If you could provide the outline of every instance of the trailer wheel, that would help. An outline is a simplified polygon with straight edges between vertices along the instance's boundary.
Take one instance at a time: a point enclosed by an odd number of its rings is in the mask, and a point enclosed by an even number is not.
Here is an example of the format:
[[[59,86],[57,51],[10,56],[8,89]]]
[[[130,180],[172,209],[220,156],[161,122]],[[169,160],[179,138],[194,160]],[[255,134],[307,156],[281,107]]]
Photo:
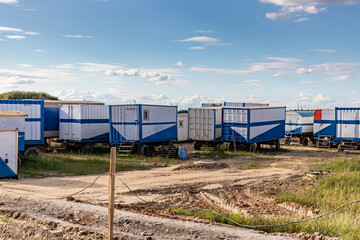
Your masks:
[[[30,156],[34,156],[36,157],[40,155],[40,153],[38,149],[34,147],[31,147],[27,149],[26,150],[24,153],[24,158],[26,158]]]
[[[201,143],[197,142],[195,142],[194,145],[194,150],[201,150]]]
[[[19,169],[22,165],[22,158],[20,154],[18,154],[18,167]]]
[[[150,154],[150,147],[149,149],[148,145],[145,144],[141,146],[140,150],[140,154],[145,156],[149,156]]]
[[[308,146],[308,138],[304,137],[306,138],[303,138],[301,142],[303,146]]]
[[[255,143],[251,143],[253,144],[250,144],[249,148],[249,152],[254,153],[256,152],[257,148],[257,144]]]
[[[278,139],[279,140],[275,140],[275,144],[276,150],[279,150],[280,148],[280,140]]]

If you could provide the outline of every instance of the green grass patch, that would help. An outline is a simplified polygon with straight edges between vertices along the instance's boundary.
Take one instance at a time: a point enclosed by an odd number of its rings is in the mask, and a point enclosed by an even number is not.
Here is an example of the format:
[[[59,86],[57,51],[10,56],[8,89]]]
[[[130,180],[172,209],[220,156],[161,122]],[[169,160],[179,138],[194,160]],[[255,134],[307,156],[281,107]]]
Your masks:
[[[8,215],[4,215],[0,214],[0,221],[6,223],[10,223],[11,221]]]
[[[239,164],[235,164],[231,166],[238,168],[239,169],[256,169],[260,167],[261,166],[262,166],[261,164],[253,161],[250,161],[248,162],[243,163]]]
[[[352,159],[348,159],[344,157],[343,157],[332,161],[318,164],[313,165],[312,168],[318,170],[325,170],[329,171],[333,173],[346,172],[356,171],[360,171],[360,159],[356,158]]]
[[[93,154],[78,152],[75,155],[75,152],[62,152],[60,153],[43,153],[38,157],[30,157],[28,160],[24,161],[22,166],[19,170],[19,174],[24,176],[35,177],[62,176],[89,175],[87,174],[101,174],[109,171],[109,153]],[[152,163],[176,164],[184,162],[177,159],[166,159],[159,157],[147,157],[135,155],[128,157],[118,157],[116,170],[119,172],[123,171],[142,170],[147,170],[157,166]]]

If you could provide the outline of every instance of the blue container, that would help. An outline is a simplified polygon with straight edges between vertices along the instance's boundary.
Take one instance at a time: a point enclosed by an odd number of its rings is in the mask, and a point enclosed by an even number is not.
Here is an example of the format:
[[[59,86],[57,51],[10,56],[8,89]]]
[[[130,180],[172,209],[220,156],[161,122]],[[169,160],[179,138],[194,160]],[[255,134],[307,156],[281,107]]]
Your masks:
[[[178,155],[179,159],[187,159],[187,147],[179,146],[178,151]]]

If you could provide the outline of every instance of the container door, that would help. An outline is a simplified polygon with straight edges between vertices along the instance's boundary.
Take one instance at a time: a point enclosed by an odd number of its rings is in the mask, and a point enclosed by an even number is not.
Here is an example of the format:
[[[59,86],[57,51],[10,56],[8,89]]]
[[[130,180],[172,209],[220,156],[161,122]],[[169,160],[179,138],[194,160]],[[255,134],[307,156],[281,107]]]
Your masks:
[[[0,140],[3,144],[0,144],[0,177],[9,177],[9,178],[18,176],[17,175],[17,171],[18,165],[17,167],[18,159],[18,146],[17,148],[18,136],[17,131],[13,131],[3,130],[4,131],[0,131]]]
[[[358,119],[357,112],[354,110],[346,110],[340,109],[342,110],[338,110],[338,117],[339,121],[338,126],[337,137],[344,138],[356,138],[356,119]]]
[[[138,106],[128,105],[130,106],[123,106],[121,109],[121,141],[126,141],[124,140],[131,141],[138,141],[139,139],[139,113]]]

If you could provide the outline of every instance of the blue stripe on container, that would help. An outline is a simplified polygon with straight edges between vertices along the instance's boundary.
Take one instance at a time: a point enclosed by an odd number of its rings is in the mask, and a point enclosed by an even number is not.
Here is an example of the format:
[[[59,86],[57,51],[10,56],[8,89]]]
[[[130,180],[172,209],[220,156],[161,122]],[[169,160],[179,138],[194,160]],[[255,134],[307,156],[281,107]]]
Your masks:
[[[101,123],[109,123],[109,119],[60,119],[60,122],[71,123],[90,124]]]
[[[335,123],[340,124],[360,124],[360,121],[358,120],[337,120],[337,122]]]
[[[25,118],[25,122],[41,122],[42,119],[40,118]]]
[[[312,123],[286,123],[286,125],[301,126],[309,126],[314,124]]]

